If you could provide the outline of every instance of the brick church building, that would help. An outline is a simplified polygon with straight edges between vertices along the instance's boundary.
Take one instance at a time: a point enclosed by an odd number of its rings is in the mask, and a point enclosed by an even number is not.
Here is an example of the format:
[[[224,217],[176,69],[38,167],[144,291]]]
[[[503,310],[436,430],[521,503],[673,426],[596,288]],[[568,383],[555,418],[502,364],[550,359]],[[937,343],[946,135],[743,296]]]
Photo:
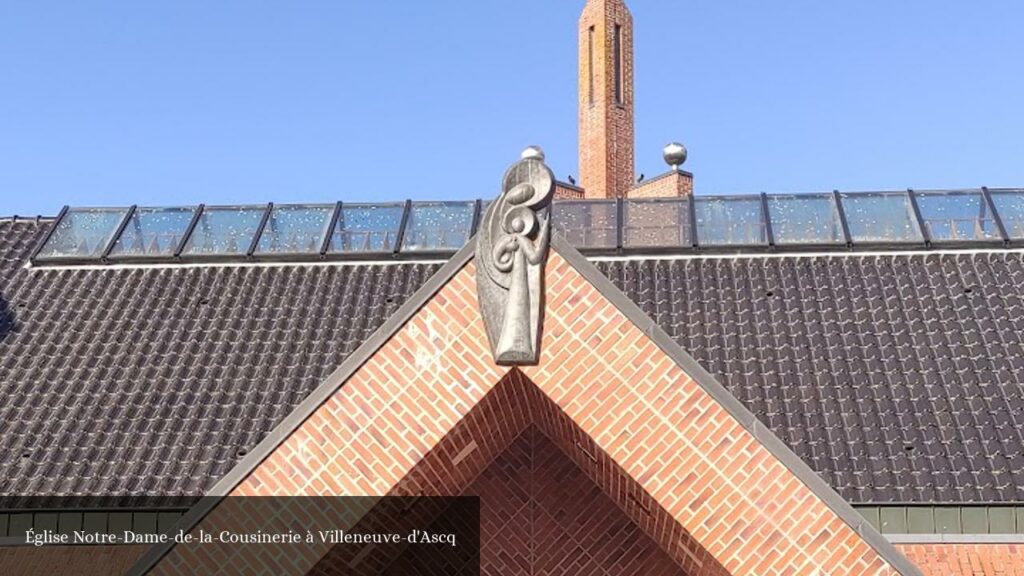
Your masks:
[[[634,173],[633,22],[624,0],[588,0],[579,22],[579,183],[555,182],[534,146],[509,170],[497,199],[369,204],[65,208],[54,218],[6,218],[0,224],[0,517],[0,574],[260,574],[715,575],[1024,576],[1024,189],[988,189],[723,196],[696,195],[682,145],[666,147],[667,173],[638,183]],[[27,545],[25,532],[65,534],[84,529],[195,534],[234,521],[222,508],[227,496],[478,496],[480,552],[469,562],[428,567],[366,547],[349,555],[328,544],[295,551],[276,544],[227,548],[173,542]],[[70,508],[65,497],[109,498],[106,504]],[[169,497],[180,505],[150,505],[147,496]]]

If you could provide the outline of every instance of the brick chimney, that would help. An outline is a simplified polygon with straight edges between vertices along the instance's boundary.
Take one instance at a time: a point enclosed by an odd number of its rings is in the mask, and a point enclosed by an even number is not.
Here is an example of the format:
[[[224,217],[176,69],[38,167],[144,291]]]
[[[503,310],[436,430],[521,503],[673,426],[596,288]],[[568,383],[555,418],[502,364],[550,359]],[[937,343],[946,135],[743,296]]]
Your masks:
[[[623,0],[588,0],[579,21],[579,162],[580,184],[587,198],[606,198],[625,197],[634,184],[633,19]]]

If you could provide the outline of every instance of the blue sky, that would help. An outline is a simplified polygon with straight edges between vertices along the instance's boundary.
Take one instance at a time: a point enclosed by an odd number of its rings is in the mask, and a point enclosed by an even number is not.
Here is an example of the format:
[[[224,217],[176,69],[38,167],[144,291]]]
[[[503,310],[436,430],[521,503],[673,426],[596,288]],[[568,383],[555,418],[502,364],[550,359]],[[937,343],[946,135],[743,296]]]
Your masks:
[[[584,1],[520,0],[516,2],[440,0],[258,2],[189,0],[58,2],[7,1],[0,5],[0,214],[55,214],[61,205],[171,205],[205,203],[472,198],[494,196],[503,169],[527,143],[542,144],[559,179],[576,172],[576,22]],[[1024,36],[1018,32],[1024,9],[1021,2],[883,1],[715,2],[632,0],[636,30],[637,170],[649,176],[664,171],[659,149],[670,139],[686,143],[698,193],[725,193],[1024,185]]]

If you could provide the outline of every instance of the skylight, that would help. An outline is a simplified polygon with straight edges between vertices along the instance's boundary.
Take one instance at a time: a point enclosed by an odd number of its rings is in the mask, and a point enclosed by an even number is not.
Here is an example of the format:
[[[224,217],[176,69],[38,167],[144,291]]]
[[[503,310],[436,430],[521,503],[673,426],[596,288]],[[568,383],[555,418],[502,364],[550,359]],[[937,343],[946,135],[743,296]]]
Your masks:
[[[407,227],[403,237],[402,250],[421,251],[456,250],[465,244],[471,235],[476,202],[414,202],[411,207]]]
[[[1002,223],[1009,238],[1016,239],[1024,239],[1024,190],[1017,189],[991,190],[991,198],[995,209],[1001,218]]]
[[[981,190],[968,191],[916,191],[915,195],[925,229],[931,242],[960,241],[1000,241],[1000,234],[991,209]]]
[[[392,253],[396,248],[406,206],[402,203],[378,204],[350,204],[344,203],[342,207],[328,243],[327,252],[332,253],[383,252]]]
[[[126,225],[114,245],[109,257],[115,259],[133,257],[166,257],[175,255],[180,248],[186,232],[196,212],[196,207],[171,207],[167,208],[138,208],[132,212]]]
[[[971,190],[828,193],[634,199],[554,200],[551,213],[552,233],[588,254],[679,253],[866,248],[891,249],[993,245],[1017,246],[1012,241],[1024,239],[1024,189],[982,189]],[[454,253],[474,235],[489,202],[479,201],[308,204],[176,207],[65,208],[31,259],[34,264],[81,264],[111,262],[291,260],[409,258],[443,258]]]
[[[66,258],[87,259],[98,258],[103,255],[119,224],[129,210],[125,208],[72,208],[64,211],[45,244],[34,258],[40,260],[54,260]]]
[[[849,226],[850,234],[854,242],[868,244],[879,243],[923,243],[921,229],[908,192],[879,192],[877,193],[846,193],[841,195],[845,213]]]
[[[772,228],[773,240],[780,245],[825,245],[846,244],[835,194],[820,194],[767,195],[767,206]]]
[[[654,248],[667,248],[692,245],[692,225],[689,215],[690,200],[686,198],[654,198],[652,199],[628,199],[623,202],[623,246],[631,248],[649,247]]]
[[[560,236],[574,246],[595,249],[615,249],[617,245],[618,213],[616,200],[565,200],[554,202],[552,216],[554,234]]]
[[[216,207],[207,207],[202,211],[194,228],[185,245],[182,255],[187,256],[203,255],[210,256],[247,255],[267,210],[267,206],[218,206]]]
[[[767,231],[761,198],[753,196],[737,196],[733,197],[695,197],[697,236],[700,245],[714,246],[719,245],[767,245]]]
[[[336,206],[332,205],[280,205],[274,206],[265,225],[256,250],[256,254],[319,254]]]

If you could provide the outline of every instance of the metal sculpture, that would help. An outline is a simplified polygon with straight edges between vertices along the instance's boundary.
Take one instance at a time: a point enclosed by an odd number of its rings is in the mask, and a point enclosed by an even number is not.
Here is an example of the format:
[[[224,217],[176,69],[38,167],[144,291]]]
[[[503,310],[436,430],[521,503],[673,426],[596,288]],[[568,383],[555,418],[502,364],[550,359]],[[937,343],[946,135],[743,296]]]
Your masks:
[[[554,189],[554,176],[544,162],[544,155],[540,148],[532,146],[524,151],[521,159],[507,170],[503,179],[503,192],[488,208],[479,228],[476,250],[478,298],[493,356],[497,363],[507,365],[533,364],[538,361],[543,311],[543,278],[550,237],[550,207]]]

